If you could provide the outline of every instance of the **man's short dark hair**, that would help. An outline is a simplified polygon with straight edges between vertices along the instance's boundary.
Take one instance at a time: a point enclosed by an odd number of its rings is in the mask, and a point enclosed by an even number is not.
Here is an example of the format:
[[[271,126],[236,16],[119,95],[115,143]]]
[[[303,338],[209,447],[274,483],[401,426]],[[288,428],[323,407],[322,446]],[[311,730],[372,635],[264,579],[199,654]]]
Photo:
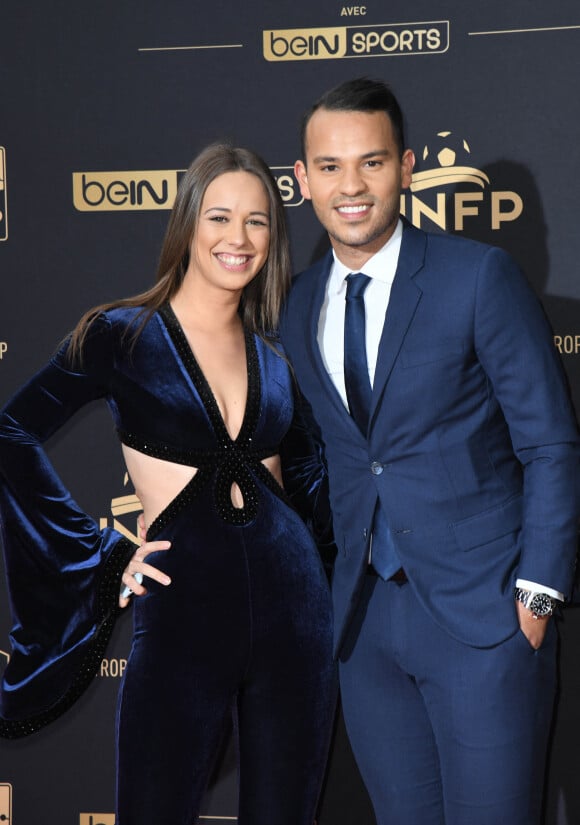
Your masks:
[[[405,149],[404,129],[402,112],[396,97],[385,82],[364,77],[360,77],[343,83],[324,93],[303,116],[300,134],[302,157],[306,161],[306,132],[308,124],[314,113],[320,109],[331,111],[376,112],[381,110],[390,118],[400,157]]]

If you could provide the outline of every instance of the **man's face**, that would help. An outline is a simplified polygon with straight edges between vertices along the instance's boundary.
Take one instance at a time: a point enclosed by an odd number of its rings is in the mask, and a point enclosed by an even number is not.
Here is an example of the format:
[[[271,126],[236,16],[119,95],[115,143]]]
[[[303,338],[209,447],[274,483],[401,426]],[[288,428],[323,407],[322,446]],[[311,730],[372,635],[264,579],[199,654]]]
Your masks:
[[[399,216],[401,189],[410,186],[415,158],[411,150],[406,150],[400,158],[390,118],[383,112],[332,111],[320,109],[315,112],[307,126],[306,137],[306,159],[296,162],[295,171],[303,197],[311,200],[317,217],[327,231],[338,257],[345,265],[359,268],[385,244],[394,231]]]

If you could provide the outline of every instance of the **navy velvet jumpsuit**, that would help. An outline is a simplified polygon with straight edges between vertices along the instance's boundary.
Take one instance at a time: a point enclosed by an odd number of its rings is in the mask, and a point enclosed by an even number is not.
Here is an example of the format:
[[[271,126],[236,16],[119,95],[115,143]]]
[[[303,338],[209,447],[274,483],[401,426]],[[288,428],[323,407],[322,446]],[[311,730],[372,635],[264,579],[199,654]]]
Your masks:
[[[255,335],[246,333],[248,396],[242,428],[236,439],[229,437],[216,402],[169,304],[153,314],[135,339],[138,309],[118,309],[102,314],[89,330],[80,371],[72,370],[65,347],[4,409],[0,422],[1,505],[6,559],[14,614],[13,653],[2,683],[0,734],[16,737],[36,730],[64,711],[90,682],[112,628],[121,573],[135,548],[113,530],[102,530],[76,506],[49,463],[40,445],[81,406],[101,396],[107,400],[122,443],[145,454],[197,468],[195,476],[149,527],[147,540],[170,539],[171,549],[150,554],[146,561],[166,571],[173,581],[168,588],[147,580],[148,594],[134,600],[134,636],[118,703],[118,752],[117,825],[192,825],[233,709],[237,717],[240,775],[239,822],[248,825],[312,825],[327,755],[334,705],[335,679],[332,657],[330,594],[323,567],[309,531],[261,460],[277,453],[293,419],[293,384],[285,358]],[[51,601],[52,632],[40,642],[34,626],[46,618],[46,600]],[[19,592],[23,580],[43,595],[38,612]],[[43,564],[59,572],[57,592],[38,571],[39,553]],[[234,482],[242,490],[243,507],[234,507],[230,494]],[[306,479],[315,496],[320,479]]]

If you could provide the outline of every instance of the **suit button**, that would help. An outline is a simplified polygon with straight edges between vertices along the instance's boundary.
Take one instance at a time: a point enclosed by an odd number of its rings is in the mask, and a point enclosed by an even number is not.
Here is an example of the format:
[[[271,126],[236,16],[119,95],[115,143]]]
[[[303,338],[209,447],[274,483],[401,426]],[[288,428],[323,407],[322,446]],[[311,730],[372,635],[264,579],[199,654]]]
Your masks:
[[[370,466],[371,472],[375,475],[380,475],[383,471],[384,468],[382,463],[377,461],[373,461]]]

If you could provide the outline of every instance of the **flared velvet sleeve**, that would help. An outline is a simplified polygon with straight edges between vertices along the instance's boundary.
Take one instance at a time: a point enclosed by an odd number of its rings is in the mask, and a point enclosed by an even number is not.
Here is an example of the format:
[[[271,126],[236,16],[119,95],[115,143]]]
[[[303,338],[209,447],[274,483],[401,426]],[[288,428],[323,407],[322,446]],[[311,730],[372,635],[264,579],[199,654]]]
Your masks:
[[[66,343],[50,362],[0,412],[0,521],[13,626],[10,634],[11,654],[0,687],[0,735],[10,738],[28,735],[65,712],[91,683],[110,637],[117,613],[120,576],[135,548],[128,540],[109,528],[100,530],[96,522],[81,510],[61,482],[41,445],[84,404],[109,395],[114,362],[108,319],[100,316],[91,328],[83,349],[82,364],[71,367]]]

